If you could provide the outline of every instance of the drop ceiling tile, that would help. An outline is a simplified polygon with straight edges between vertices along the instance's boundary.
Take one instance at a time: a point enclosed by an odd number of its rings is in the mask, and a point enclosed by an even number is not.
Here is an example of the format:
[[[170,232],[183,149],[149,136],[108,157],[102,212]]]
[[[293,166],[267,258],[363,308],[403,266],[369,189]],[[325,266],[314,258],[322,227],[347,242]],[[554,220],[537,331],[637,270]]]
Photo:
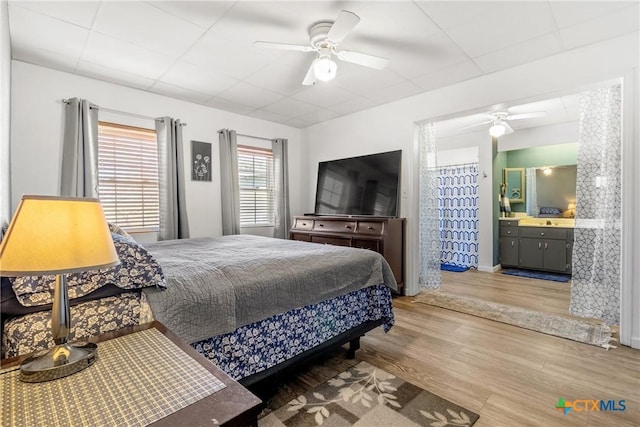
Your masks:
[[[501,7],[497,9],[477,15],[472,21],[473,25],[457,25],[445,31],[470,57],[475,57],[495,51],[554,31],[552,16],[547,2],[502,2]]]
[[[165,83],[180,87],[204,94],[210,97],[238,83],[238,80],[226,76],[206,68],[190,64],[183,61],[178,61],[164,74],[160,80]]]
[[[312,123],[305,120],[303,120],[299,118],[291,118],[286,120],[283,124],[298,128],[303,128],[308,126],[312,124]]]
[[[85,76],[108,82],[141,89],[147,89],[153,85],[154,80],[133,74],[110,68],[104,65],[95,64],[84,60],[79,60],[75,73]]]
[[[88,37],[82,57],[86,61],[102,65],[122,71],[153,79],[158,79],[170,66],[174,60],[172,57],[160,54],[141,47],[97,33],[93,32]]]
[[[466,61],[448,68],[411,80],[412,82],[426,91],[435,89],[441,87],[447,86],[466,80],[476,77],[482,74],[478,67],[471,61]]]
[[[204,94],[180,87],[172,85],[162,82],[156,82],[149,90],[152,92],[183,100],[196,103],[202,104],[211,98],[209,95]]]
[[[256,109],[254,107],[248,106],[223,99],[214,97],[206,102],[206,105],[221,110],[228,111],[233,113],[245,115]]]
[[[352,113],[373,107],[377,104],[373,101],[364,97],[358,96],[340,104],[334,105],[328,108],[329,110],[334,111],[341,115],[351,114]]]
[[[83,49],[85,41],[89,34],[89,30],[70,23],[18,7],[12,7],[10,11],[10,30],[12,47],[20,49],[24,52],[29,49],[45,50],[73,58],[77,61]]]
[[[559,112],[564,112],[565,110],[560,98],[553,98],[551,99],[543,100],[519,105],[510,107],[507,109],[510,114],[523,114],[533,112],[543,112],[548,113],[545,115],[553,115]]]
[[[280,61],[275,62],[259,69],[244,80],[245,82],[258,87],[267,88],[272,91],[288,96],[292,95],[304,89],[302,81],[306,73],[306,69],[297,69],[287,65]]]
[[[257,40],[299,44],[308,44],[308,26],[312,23],[300,18],[300,14],[280,5],[279,2],[269,1],[263,1],[251,2],[239,1],[225,14],[224,19],[220,20],[210,31],[212,34],[234,41],[239,44],[250,46]]]
[[[330,82],[318,82],[312,86],[307,86],[301,91],[295,94],[292,98],[317,106],[324,107],[328,107],[345,102],[353,98],[354,94],[349,91],[334,85]]]
[[[445,30],[458,25],[462,22],[467,23],[471,21],[475,16],[487,13],[492,13],[504,4],[504,2],[468,1],[415,1],[416,5],[426,13],[433,22],[441,29]]]
[[[431,34],[440,30],[414,2],[404,1],[402,2],[370,2],[369,6],[363,9],[359,14],[361,21],[345,40],[356,42],[366,41],[374,43],[382,47],[390,47],[394,48],[405,43],[421,42],[427,40]],[[366,53],[377,54],[374,52],[362,52]]]
[[[220,37],[208,31],[200,40],[189,49],[181,59],[192,64],[214,69],[231,77],[238,79],[243,79],[257,72],[274,60],[275,58],[266,54],[259,49],[249,44],[243,44]]]
[[[291,98],[284,98],[282,99],[262,108],[262,110],[278,114],[284,117],[288,118],[300,116],[318,110],[318,106],[317,106]]]
[[[283,98],[282,95],[263,89],[241,82],[224,91],[217,95],[217,97],[225,99],[234,102],[250,106],[257,108],[261,108],[265,106],[273,103]]]
[[[10,11],[15,7],[19,7],[43,14],[61,20],[90,29],[97,10],[101,1],[20,1],[10,0],[9,5]]]
[[[289,118],[278,114],[260,109],[249,113],[248,115],[252,117],[260,119],[284,124]]]
[[[369,6],[369,2],[361,1],[343,1],[339,0],[323,1],[306,1],[279,1],[278,4],[299,14],[308,17],[308,23],[310,26],[313,22],[324,21],[335,21],[340,11],[345,10],[350,11],[360,16],[362,11]]]
[[[348,73],[341,73],[339,69],[334,80],[331,81],[331,84],[342,88],[356,94],[365,96],[369,91],[401,83],[404,79],[397,74],[389,70],[376,70],[364,67],[359,67],[361,68],[358,72]]]
[[[382,55],[389,58],[389,69],[408,79],[412,79],[425,74],[443,69],[464,61],[468,58],[461,49],[452,42],[451,39],[441,32],[437,32],[429,35],[428,39],[423,42],[421,46],[416,45],[410,47],[410,50],[393,50]]]
[[[562,50],[559,39],[553,32],[506,48],[473,58],[473,60],[480,68],[484,73],[489,73],[529,62],[558,53]]]
[[[204,29],[148,4],[141,2],[102,2],[93,26],[93,30],[112,37],[167,55],[179,56],[190,47],[204,33]]]
[[[370,91],[366,96],[367,98],[372,100],[377,104],[382,104],[394,101],[424,92],[424,90],[409,81],[406,81],[392,86]]]
[[[223,17],[226,12],[237,2],[233,1],[223,1],[218,0],[214,1],[152,1],[147,3],[177,17],[206,29],[210,27]]]
[[[324,109],[319,109],[319,110],[306,114],[299,116],[298,118],[309,122],[313,124],[333,119],[341,115],[333,111],[328,110]]]
[[[630,5],[629,1],[550,1],[549,3],[556,23],[559,29],[578,24],[606,15],[616,10]]]
[[[567,49],[578,47],[638,31],[640,25],[639,10],[639,3],[635,4],[585,22],[559,30],[564,47]]]
[[[74,73],[77,65],[78,57],[72,57],[61,54],[58,52],[53,52],[42,49],[26,48],[24,49],[19,46],[14,46],[12,49],[12,59],[43,66],[67,72]]]

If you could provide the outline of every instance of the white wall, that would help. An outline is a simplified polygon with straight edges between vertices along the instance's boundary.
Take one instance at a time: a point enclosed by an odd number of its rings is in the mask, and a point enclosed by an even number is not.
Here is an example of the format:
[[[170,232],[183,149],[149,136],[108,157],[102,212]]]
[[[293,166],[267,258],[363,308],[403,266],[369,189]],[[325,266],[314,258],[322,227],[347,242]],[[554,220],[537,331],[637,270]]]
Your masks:
[[[571,89],[578,90],[582,86],[622,76],[638,65],[638,32],[626,36],[581,48],[439,89],[309,127],[305,129],[305,139],[308,155],[306,180],[307,198],[303,209],[310,210],[313,205],[317,165],[319,161],[399,149],[403,150],[403,161],[401,215],[407,218],[407,293],[414,294],[419,291],[417,283],[418,258],[417,197],[417,179],[414,158],[416,154],[415,133],[415,123],[427,119],[434,121],[453,115],[463,115],[470,110],[481,111],[490,106],[501,103],[515,104],[525,100],[552,98],[554,93]],[[491,143],[479,146],[479,160],[482,165],[492,158]],[[480,260],[491,260],[493,256],[481,255]],[[484,269],[490,269],[493,265],[480,265]],[[482,228],[487,224],[494,224],[483,221]]]
[[[178,118],[187,124],[183,131],[185,162],[190,163],[190,140],[212,142],[212,162],[213,182],[198,182],[187,179],[186,195],[191,237],[221,235],[221,214],[220,207],[221,189],[218,175],[219,167],[218,130],[224,128],[234,129],[239,133],[271,138],[280,137],[289,139],[291,210],[293,214],[303,213],[303,205],[297,195],[301,192],[302,154],[301,131],[295,128],[218,110],[204,106],[46,68],[18,61],[12,61],[13,71],[11,110],[11,125],[12,205],[14,210],[23,194],[55,195],[59,193],[59,182],[61,159],[61,144],[63,128],[63,106],[59,100],[74,97],[84,98],[101,107],[152,117],[167,116]],[[130,121],[135,120],[125,116],[100,112],[99,119]]]
[[[541,146],[562,144],[569,143],[574,143],[578,141],[579,133],[579,121],[572,121],[555,124],[518,130],[511,134],[501,137],[498,142],[498,152],[523,149]]]
[[[5,0],[0,3],[0,226],[4,221],[8,222],[11,216],[10,171],[10,126],[11,72],[11,55],[10,38],[8,18],[8,5]]]

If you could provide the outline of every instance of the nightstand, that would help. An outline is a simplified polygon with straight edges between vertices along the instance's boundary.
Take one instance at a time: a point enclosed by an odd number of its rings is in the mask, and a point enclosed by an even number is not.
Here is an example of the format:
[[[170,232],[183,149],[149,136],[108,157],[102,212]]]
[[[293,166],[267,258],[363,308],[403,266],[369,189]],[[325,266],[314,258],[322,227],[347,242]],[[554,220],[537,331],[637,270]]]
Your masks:
[[[159,345],[164,341],[186,361],[192,364],[202,372],[201,378],[207,377],[215,382],[217,391],[207,395],[151,423],[154,426],[166,426],[187,425],[191,427],[219,425],[228,426],[257,426],[257,417],[261,409],[261,401],[254,395],[180,339],[159,322],[153,322],[149,324],[124,329],[96,337],[90,341],[103,343],[98,349],[98,362],[83,372],[90,376],[81,377],[82,372],[68,377],[68,382],[82,378],[89,378],[93,381],[97,377],[103,377],[104,373],[97,370],[105,367],[110,354],[106,350],[115,344],[122,345],[133,341],[146,339],[150,336],[160,338]],[[121,400],[129,397],[122,393],[124,383],[136,377],[136,364],[123,367],[121,373],[109,373],[103,381],[103,385],[98,396],[116,395]],[[77,411],[78,399],[59,395],[51,421],[55,421],[55,413],[73,413]],[[163,364],[169,368],[163,375],[158,374],[156,382],[164,382],[182,374],[177,360],[163,359]],[[64,378],[47,383],[31,384],[24,383],[14,384],[18,391],[14,396],[27,395],[37,389],[28,387],[49,387]],[[18,366],[28,355],[2,361],[2,376],[11,374],[5,370]],[[149,353],[143,357],[152,357],[156,351],[163,351],[163,346],[144,346],[142,353]],[[3,410],[9,405],[12,411],[18,403],[5,400],[10,398],[5,396],[3,403]],[[170,395],[181,396],[183,390],[171,388]],[[130,393],[131,399],[138,398],[143,391]],[[104,413],[115,412],[114,407],[104,407]],[[91,419],[82,418],[76,421],[91,424]],[[132,410],[133,424],[140,424]],[[29,405],[25,411],[36,410],[35,405]],[[104,364],[100,364],[101,348],[105,349],[102,355]],[[3,388],[7,387],[4,383],[6,376],[3,380]],[[111,343],[106,342],[113,339]]]

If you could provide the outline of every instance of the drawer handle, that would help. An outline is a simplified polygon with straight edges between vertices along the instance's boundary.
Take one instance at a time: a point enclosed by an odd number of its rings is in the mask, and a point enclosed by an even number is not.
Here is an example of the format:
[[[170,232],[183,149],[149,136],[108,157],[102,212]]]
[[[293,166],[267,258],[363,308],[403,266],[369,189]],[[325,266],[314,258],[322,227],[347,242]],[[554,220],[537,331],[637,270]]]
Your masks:
[[[350,225],[346,225],[344,226],[346,229],[350,229],[352,227]]]
[[[304,226],[308,225],[306,223],[302,223],[303,227]]]
[[[509,230],[508,229],[507,234],[511,234],[511,231]]]
[[[545,242],[544,247],[546,249],[548,249],[548,243]]]
[[[538,244],[538,248],[541,249],[542,248],[542,244],[540,241]]]
[[[320,223],[319,225],[320,227],[324,227],[324,224]]]
[[[511,247],[514,247],[515,245],[515,241],[511,241]]]
[[[370,230],[374,230],[374,227],[370,226],[368,226],[367,229]]]
[[[543,236],[546,234],[543,232],[541,232],[540,235]]]

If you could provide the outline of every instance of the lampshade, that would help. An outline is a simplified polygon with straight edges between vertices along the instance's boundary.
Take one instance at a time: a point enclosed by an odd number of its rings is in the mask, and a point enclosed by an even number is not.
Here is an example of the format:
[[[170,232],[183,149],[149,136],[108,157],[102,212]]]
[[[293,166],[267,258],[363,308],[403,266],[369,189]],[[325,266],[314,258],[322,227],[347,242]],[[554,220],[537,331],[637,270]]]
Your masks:
[[[46,196],[24,196],[0,246],[0,274],[4,276],[39,275],[61,274],[108,267],[117,265],[119,261],[101,205],[97,199],[52,197]]]
[[[568,205],[568,210],[572,210],[576,208],[576,207],[575,203],[570,202]]]
[[[490,127],[489,132],[491,136],[495,137],[499,137],[505,134],[506,130],[506,128],[501,122],[497,122]]]
[[[337,64],[328,56],[322,56],[316,60],[313,65],[314,70],[314,74],[316,78],[322,81],[328,81],[332,79],[336,76]]]

